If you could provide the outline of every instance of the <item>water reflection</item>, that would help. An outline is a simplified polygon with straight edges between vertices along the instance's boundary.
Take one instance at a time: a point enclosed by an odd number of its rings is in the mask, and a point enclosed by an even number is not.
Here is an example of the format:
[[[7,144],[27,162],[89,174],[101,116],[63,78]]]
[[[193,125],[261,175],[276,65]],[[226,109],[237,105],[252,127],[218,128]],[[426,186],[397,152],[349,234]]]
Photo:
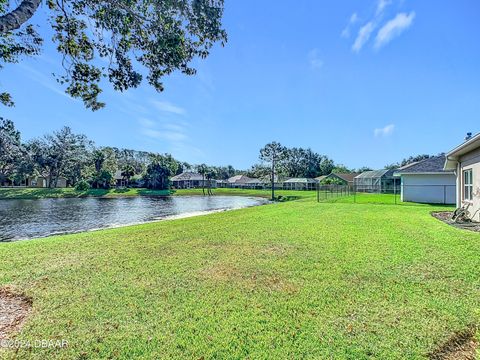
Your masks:
[[[143,197],[121,198],[47,199],[35,200],[0,200],[0,241],[8,241],[46,236],[56,234],[76,232],[115,226],[120,226],[145,222],[180,215],[186,215],[205,211],[233,209],[264,204],[265,200],[257,198],[230,196],[214,196],[210,197],[193,196],[189,197]]]

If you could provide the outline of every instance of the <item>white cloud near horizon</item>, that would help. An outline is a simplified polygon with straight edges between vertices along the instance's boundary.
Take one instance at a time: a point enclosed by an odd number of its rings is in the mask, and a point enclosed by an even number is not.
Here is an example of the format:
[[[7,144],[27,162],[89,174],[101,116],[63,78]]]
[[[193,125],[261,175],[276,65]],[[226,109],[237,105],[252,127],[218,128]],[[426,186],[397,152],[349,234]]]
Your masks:
[[[392,135],[394,131],[395,127],[395,125],[393,124],[389,124],[382,128],[378,128],[374,129],[374,136],[377,137],[386,137]]]
[[[151,103],[159,110],[163,112],[166,112],[175,114],[180,115],[184,115],[186,114],[186,110],[171,103],[167,101],[151,100]]]
[[[324,63],[323,62],[320,57],[319,50],[315,48],[310,51],[308,55],[308,59],[310,64],[310,67],[313,69],[318,69],[322,68]]]
[[[358,53],[367,42],[369,39],[375,27],[373,22],[371,21],[366,24],[360,28],[360,29],[353,45],[352,46],[352,51]]]
[[[375,41],[374,48],[378,49],[387,44],[393,39],[409,28],[413,23],[415,16],[415,12],[411,11],[409,14],[405,13],[399,13],[392,19],[385,24],[378,32]]]

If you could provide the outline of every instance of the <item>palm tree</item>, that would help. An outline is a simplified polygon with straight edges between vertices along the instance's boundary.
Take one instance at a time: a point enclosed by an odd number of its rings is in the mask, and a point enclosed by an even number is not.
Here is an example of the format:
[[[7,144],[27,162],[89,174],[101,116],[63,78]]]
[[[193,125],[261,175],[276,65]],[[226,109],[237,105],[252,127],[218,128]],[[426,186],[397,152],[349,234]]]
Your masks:
[[[209,171],[209,169],[207,165],[206,164],[202,164],[197,167],[197,169],[198,173],[202,175],[202,187],[203,195],[205,195],[205,180],[206,176]]]
[[[130,186],[129,185],[130,180],[135,174],[135,169],[132,165],[128,164],[126,164],[122,169],[121,175],[126,181],[126,187]]]

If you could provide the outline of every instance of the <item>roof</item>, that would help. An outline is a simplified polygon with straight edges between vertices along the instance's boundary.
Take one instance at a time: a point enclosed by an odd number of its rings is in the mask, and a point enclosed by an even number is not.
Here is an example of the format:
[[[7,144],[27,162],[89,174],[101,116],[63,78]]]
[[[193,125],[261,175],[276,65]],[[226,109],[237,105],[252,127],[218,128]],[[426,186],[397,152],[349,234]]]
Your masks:
[[[327,177],[327,175],[321,175],[323,176],[319,176],[315,178],[317,181],[321,181]]]
[[[377,170],[367,171],[355,176],[355,179],[366,178],[373,178],[390,177],[392,176],[396,169],[380,169],[382,170]]]
[[[174,181],[196,180],[203,180],[204,178],[201,174],[193,172],[184,172],[180,174],[172,177],[171,180]]]
[[[437,156],[426,159],[406,165],[398,169],[397,170],[394,175],[397,176],[404,174],[448,174],[454,171],[444,170],[444,166],[446,158],[444,154]]]
[[[259,184],[263,182],[259,179],[255,178],[250,178],[250,179],[245,182],[245,183],[250,184]]]
[[[315,179],[311,178],[291,178],[287,180],[286,179],[285,183],[315,183],[319,182]]]
[[[456,169],[458,159],[463,155],[475,149],[480,147],[480,132],[468,140],[464,142],[446,154],[446,159],[444,169],[448,170],[452,170]]]
[[[246,183],[250,180],[252,180],[253,179],[245,175],[237,175],[232,177],[227,180],[229,183],[242,184]]]
[[[337,177],[342,179],[343,180],[347,182],[353,182],[355,177],[361,174],[359,173],[332,173],[331,175],[337,176]]]

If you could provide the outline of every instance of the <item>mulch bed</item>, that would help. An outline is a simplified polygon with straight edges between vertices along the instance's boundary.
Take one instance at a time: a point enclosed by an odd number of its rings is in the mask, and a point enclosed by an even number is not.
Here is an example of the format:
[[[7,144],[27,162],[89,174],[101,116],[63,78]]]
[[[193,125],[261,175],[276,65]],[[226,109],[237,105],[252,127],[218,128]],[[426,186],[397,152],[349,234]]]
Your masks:
[[[0,340],[8,339],[9,335],[19,330],[23,324],[32,306],[32,300],[15,292],[8,287],[0,288]]]
[[[453,226],[459,228],[477,232],[480,232],[480,223],[476,222],[454,222],[452,219],[453,212],[447,211],[442,211],[440,212],[432,212],[431,215],[441,221],[445,223]]]

